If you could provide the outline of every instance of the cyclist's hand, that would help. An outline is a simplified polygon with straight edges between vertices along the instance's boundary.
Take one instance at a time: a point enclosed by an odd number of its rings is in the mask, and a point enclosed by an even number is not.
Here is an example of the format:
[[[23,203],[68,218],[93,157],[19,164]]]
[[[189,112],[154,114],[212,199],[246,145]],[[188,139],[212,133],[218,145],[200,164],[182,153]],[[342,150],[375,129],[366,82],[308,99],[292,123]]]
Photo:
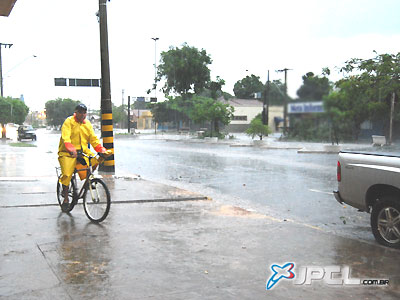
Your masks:
[[[112,154],[112,150],[106,150],[103,152],[98,152],[98,155],[103,158],[107,158],[108,157]]]
[[[108,157],[112,154],[112,150],[107,150],[104,152],[104,156],[107,157]]]
[[[75,158],[77,158],[77,153],[76,149],[72,143],[67,142],[63,143],[65,144],[66,149],[70,154],[72,156]]]

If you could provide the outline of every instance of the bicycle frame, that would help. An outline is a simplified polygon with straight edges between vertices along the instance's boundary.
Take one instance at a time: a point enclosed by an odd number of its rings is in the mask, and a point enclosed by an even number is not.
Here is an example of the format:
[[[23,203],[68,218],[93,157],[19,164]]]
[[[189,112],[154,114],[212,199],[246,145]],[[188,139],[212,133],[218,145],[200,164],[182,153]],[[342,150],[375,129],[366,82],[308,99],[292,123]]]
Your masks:
[[[73,200],[76,204],[77,203],[79,199],[83,199],[86,194],[88,189],[89,189],[92,194],[92,188],[89,183],[90,179],[94,178],[93,171],[93,169],[91,159],[95,157],[93,156],[87,155],[83,153],[78,154],[87,157],[89,162],[89,166],[87,168],[79,169],[75,169],[71,180],[74,180],[74,191],[73,196],[74,194]],[[79,171],[87,171],[86,179],[85,180],[79,192],[78,194],[78,187],[77,183],[76,174]]]

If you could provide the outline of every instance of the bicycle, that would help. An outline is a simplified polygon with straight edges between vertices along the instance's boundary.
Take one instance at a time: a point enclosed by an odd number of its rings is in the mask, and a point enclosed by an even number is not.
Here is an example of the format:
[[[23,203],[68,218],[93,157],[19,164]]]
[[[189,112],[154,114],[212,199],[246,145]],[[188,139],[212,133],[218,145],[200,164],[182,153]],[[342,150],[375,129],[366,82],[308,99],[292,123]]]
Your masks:
[[[78,156],[83,156],[88,158],[89,164],[88,168],[78,169],[75,168],[68,191],[69,208],[68,212],[72,211],[79,199],[82,199],[85,213],[88,218],[93,222],[98,223],[104,220],[107,216],[109,212],[111,204],[111,198],[109,190],[107,186],[103,180],[94,176],[93,171],[92,161],[90,160],[96,156],[87,155],[79,151]],[[58,179],[57,182],[57,197],[60,207],[64,201],[64,197],[62,193],[62,185],[59,181],[62,175],[60,167],[56,167],[56,171]],[[78,184],[76,176],[77,172],[86,172],[86,176],[81,180],[85,180],[78,193]],[[100,165],[104,160],[104,156],[98,153],[99,158],[98,160]]]

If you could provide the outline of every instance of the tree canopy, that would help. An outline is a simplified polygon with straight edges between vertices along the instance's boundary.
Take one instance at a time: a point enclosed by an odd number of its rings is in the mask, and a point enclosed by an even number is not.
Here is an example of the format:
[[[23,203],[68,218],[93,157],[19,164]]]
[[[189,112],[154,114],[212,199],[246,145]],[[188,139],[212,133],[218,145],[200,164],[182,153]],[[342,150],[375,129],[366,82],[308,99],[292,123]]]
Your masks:
[[[200,123],[206,121],[210,121],[215,132],[219,134],[219,124],[221,123],[225,125],[229,124],[233,116],[234,108],[228,104],[223,103],[214,99],[199,96],[195,96],[191,99],[193,104],[191,108],[188,112],[189,118],[196,123]]]
[[[207,85],[210,80],[210,71],[208,66],[212,61],[210,57],[204,49],[199,50],[195,47],[191,47],[185,43],[182,48],[172,47],[167,51],[161,52],[161,58],[158,68],[156,81],[158,82],[165,78],[165,83],[162,89],[165,94],[168,95],[174,92],[185,97],[190,93],[197,93],[202,91]]]
[[[251,76],[247,76],[244,78],[236,82],[233,90],[236,97],[242,99],[254,99],[254,93],[264,92],[264,86],[262,82],[260,81],[260,77],[253,74]]]
[[[175,97],[170,97],[168,101],[151,104],[151,111],[153,115],[153,119],[158,123],[169,122],[174,122],[176,123],[180,120],[191,121],[197,124],[201,124],[205,122],[210,122],[212,128],[218,135],[219,131],[219,125],[221,124],[228,125],[233,117],[234,108],[217,100],[207,97],[197,95],[193,95],[190,99],[183,100],[181,96]]]
[[[317,76],[312,72],[309,72],[303,76],[302,75],[303,82],[302,86],[297,90],[297,94],[301,100],[322,100],[324,95],[328,95],[331,90],[331,85],[328,78],[324,76],[323,77]]]
[[[271,133],[271,131],[268,125],[264,125],[262,121],[262,117],[261,114],[258,114],[251,122],[249,127],[246,131],[246,134],[252,137],[253,140],[256,135],[260,138],[261,141],[263,137],[264,136],[269,136],[267,135]]]
[[[62,125],[66,118],[70,116],[74,113],[75,108],[81,101],[76,101],[68,98],[66,99],[58,98],[55,100],[50,100],[45,103],[47,123],[50,125],[58,126]]]
[[[285,93],[285,85],[280,81],[282,80],[273,80],[269,85],[269,104],[272,105],[280,105],[280,106],[284,105]]]
[[[337,131],[338,138],[342,138],[350,135],[356,139],[360,129],[360,125],[366,120],[382,121],[387,130],[389,123],[390,100],[394,92],[398,99],[397,94],[400,88],[400,53],[397,54],[381,54],[366,60],[357,58],[349,60],[341,70],[344,74],[345,78],[336,82],[336,91],[326,97],[324,103],[327,113],[331,119],[333,131]],[[400,115],[399,108],[395,107],[394,115],[396,120],[400,120]]]
[[[13,123],[19,124],[23,124],[27,115],[29,111],[29,108],[19,99],[17,99],[9,97],[0,97],[0,123],[2,124]]]
[[[169,101],[163,101],[165,102],[152,103],[150,104],[150,108],[153,116],[153,120],[157,123],[159,124],[167,122],[171,122],[175,121],[177,112],[175,109],[171,108],[171,105]]]
[[[112,111],[113,123],[116,124],[126,124],[127,122],[127,105],[114,106],[116,105],[112,104],[112,105]]]

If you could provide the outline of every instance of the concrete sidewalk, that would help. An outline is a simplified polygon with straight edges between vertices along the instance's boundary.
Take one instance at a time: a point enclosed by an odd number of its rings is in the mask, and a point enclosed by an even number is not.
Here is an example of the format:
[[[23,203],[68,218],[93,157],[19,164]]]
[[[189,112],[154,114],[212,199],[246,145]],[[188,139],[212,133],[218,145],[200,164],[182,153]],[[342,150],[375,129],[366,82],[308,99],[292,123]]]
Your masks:
[[[113,202],[109,216],[99,226],[88,221],[81,205],[76,206],[70,215],[61,213],[56,198],[54,177],[37,177],[0,178],[0,298],[7,299],[256,299],[400,299],[400,260],[399,251],[364,242],[339,237],[315,228],[247,211],[238,207],[226,206],[202,195],[129,176],[113,176],[105,179],[111,191]],[[295,285],[289,280],[281,280],[274,289],[266,292],[265,283],[271,275],[270,264],[281,264],[293,261],[297,277],[301,266],[350,266],[352,278],[388,278],[391,285],[384,287],[358,286],[330,286],[322,281],[314,281],[312,285]],[[365,255],[360,256],[360,248]]]

